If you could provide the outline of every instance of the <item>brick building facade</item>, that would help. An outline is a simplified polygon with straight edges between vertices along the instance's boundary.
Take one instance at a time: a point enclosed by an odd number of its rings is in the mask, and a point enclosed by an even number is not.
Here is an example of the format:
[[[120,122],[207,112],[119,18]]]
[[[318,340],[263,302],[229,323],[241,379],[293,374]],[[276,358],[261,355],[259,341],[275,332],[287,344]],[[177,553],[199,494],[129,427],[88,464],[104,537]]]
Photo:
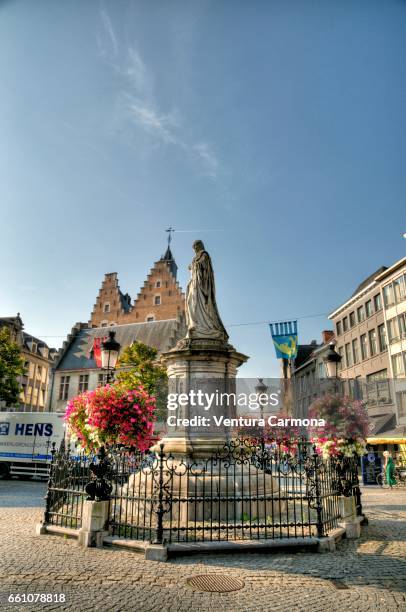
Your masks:
[[[155,262],[133,303],[128,293],[123,294],[119,288],[117,273],[110,273],[106,274],[94,306],[89,323],[91,328],[175,319],[184,314],[185,308],[185,297],[177,281],[177,266],[173,257],[170,246],[159,260]]]

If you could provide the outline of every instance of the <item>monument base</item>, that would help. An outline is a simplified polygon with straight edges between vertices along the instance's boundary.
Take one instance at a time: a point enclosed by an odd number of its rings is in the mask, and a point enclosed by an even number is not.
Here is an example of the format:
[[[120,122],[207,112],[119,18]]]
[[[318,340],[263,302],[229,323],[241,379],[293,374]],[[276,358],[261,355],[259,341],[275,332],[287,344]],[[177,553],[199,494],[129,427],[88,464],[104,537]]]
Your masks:
[[[247,463],[236,465],[226,460],[208,460],[201,462],[190,462],[186,460],[166,459],[161,475],[158,464],[130,476],[127,484],[122,487],[119,495],[123,500],[120,510],[121,520],[130,517],[137,517],[137,524],[148,525],[154,520],[159,498],[158,482],[161,477],[163,496],[162,501],[164,510],[163,527],[197,534],[203,530],[212,530],[218,532],[221,523],[221,531],[225,533],[226,529],[244,529],[244,521],[247,527],[257,522],[279,525],[286,510],[286,503],[279,500],[279,490],[276,478],[262,470]]]

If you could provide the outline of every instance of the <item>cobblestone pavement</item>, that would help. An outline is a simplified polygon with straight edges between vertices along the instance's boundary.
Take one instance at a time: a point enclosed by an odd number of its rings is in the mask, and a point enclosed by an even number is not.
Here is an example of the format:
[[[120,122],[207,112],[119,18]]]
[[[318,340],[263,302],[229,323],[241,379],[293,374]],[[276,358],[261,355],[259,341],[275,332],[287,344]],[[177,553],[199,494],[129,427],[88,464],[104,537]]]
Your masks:
[[[147,562],[140,553],[111,549],[80,549],[74,540],[49,535],[41,537],[34,536],[34,525],[40,520],[44,485],[40,483],[11,481],[0,481],[0,609],[5,610],[23,610],[128,611],[204,611],[225,610],[229,611],[302,610],[320,611],[337,610],[406,610],[406,491],[371,488],[364,492],[363,502],[370,521],[360,540],[343,542],[335,553],[225,554],[178,557],[166,563]],[[210,593],[196,591],[187,585],[186,578],[207,573],[223,574],[241,579],[245,584],[241,590],[229,593]],[[10,593],[65,593],[67,603],[21,604],[6,603]],[[28,500],[33,507],[27,507]]]

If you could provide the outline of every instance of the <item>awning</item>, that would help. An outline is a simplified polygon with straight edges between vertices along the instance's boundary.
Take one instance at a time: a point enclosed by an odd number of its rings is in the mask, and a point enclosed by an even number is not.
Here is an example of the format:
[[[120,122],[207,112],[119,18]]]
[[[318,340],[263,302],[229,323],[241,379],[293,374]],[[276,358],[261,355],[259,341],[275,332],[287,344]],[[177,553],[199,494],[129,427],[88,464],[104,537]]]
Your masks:
[[[406,437],[401,438],[399,437],[387,437],[383,438],[377,437],[370,437],[372,438],[367,438],[367,443],[370,444],[406,444]]]

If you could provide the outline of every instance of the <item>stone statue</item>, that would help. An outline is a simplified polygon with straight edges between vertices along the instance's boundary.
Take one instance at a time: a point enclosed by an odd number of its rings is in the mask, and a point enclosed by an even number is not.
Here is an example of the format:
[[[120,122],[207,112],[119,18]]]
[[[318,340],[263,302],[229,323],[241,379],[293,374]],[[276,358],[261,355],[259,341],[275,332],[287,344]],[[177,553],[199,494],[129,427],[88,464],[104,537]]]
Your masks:
[[[196,254],[189,269],[191,270],[191,278],[187,286],[186,299],[186,308],[187,338],[192,339],[213,339],[220,340],[226,343],[228,340],[228,335],[221,320],[216,304],[214,275],[210,256],[205,249],[202,241],[198,240],[193,243],[193,247]]]

